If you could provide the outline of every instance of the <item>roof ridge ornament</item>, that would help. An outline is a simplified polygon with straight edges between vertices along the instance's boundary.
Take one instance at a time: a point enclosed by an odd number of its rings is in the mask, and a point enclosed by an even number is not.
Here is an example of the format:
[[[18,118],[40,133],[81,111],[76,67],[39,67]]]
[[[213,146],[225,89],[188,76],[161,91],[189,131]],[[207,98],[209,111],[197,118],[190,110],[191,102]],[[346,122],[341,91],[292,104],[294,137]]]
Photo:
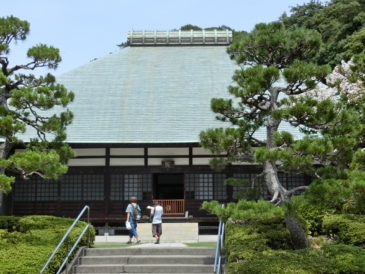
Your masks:
[[[131,46],[200,46],[205,45],[209,46],[214,45],[221,45],[225,46],[232,43],[232,31],[228,30],[195,30],[183,31],[179,30],[173,31],[128,31],[128,45]]]

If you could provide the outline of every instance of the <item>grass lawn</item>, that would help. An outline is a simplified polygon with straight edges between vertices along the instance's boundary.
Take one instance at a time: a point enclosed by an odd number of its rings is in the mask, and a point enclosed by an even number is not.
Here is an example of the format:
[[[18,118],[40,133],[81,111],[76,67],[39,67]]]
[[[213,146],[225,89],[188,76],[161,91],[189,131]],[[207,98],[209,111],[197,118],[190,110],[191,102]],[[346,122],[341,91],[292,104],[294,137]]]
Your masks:
[[[184,244],[190,247],[214,247],[216,246],[216,242],[201,242],[197,243],[186,243]]]

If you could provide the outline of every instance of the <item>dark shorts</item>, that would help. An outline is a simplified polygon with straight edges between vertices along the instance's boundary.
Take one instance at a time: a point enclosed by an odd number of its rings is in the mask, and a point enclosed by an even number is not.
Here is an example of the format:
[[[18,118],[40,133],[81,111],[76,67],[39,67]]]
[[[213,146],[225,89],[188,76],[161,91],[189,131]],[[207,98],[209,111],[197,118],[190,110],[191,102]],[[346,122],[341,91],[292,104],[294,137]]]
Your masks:
[[[162,224],[152,224],[152,235],[154,236],[158,236],[162,235]]]

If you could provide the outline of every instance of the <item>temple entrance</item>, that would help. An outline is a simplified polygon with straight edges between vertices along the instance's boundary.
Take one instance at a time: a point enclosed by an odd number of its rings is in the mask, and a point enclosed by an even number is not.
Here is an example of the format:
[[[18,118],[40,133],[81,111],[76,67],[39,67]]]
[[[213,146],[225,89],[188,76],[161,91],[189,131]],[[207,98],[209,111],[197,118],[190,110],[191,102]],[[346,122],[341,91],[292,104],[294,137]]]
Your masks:
[[[184,174],[155,174],[153,184],[153,196],[154,200],[159,200],[164,209],[164,215],[184,215],[185,206],[184,195]]]
[[[154,177],[154,191],[153,195],[154,199],[160,200],[163,199],[184,199],[184,174],[155,174]]]

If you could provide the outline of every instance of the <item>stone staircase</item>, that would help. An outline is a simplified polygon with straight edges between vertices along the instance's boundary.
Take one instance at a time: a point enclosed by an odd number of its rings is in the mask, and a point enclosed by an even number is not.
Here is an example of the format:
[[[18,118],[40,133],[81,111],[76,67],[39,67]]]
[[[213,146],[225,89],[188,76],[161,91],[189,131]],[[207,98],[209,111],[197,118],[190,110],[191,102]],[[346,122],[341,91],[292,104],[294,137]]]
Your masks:
[[[213,273],[213,269],[215,248],[205,247],[160,247],[156,248],[138,247],[133,248],[89,248],[85,250],[85,255],[80,258],[80,264],[73,268],[74,273],[163,273]]]

